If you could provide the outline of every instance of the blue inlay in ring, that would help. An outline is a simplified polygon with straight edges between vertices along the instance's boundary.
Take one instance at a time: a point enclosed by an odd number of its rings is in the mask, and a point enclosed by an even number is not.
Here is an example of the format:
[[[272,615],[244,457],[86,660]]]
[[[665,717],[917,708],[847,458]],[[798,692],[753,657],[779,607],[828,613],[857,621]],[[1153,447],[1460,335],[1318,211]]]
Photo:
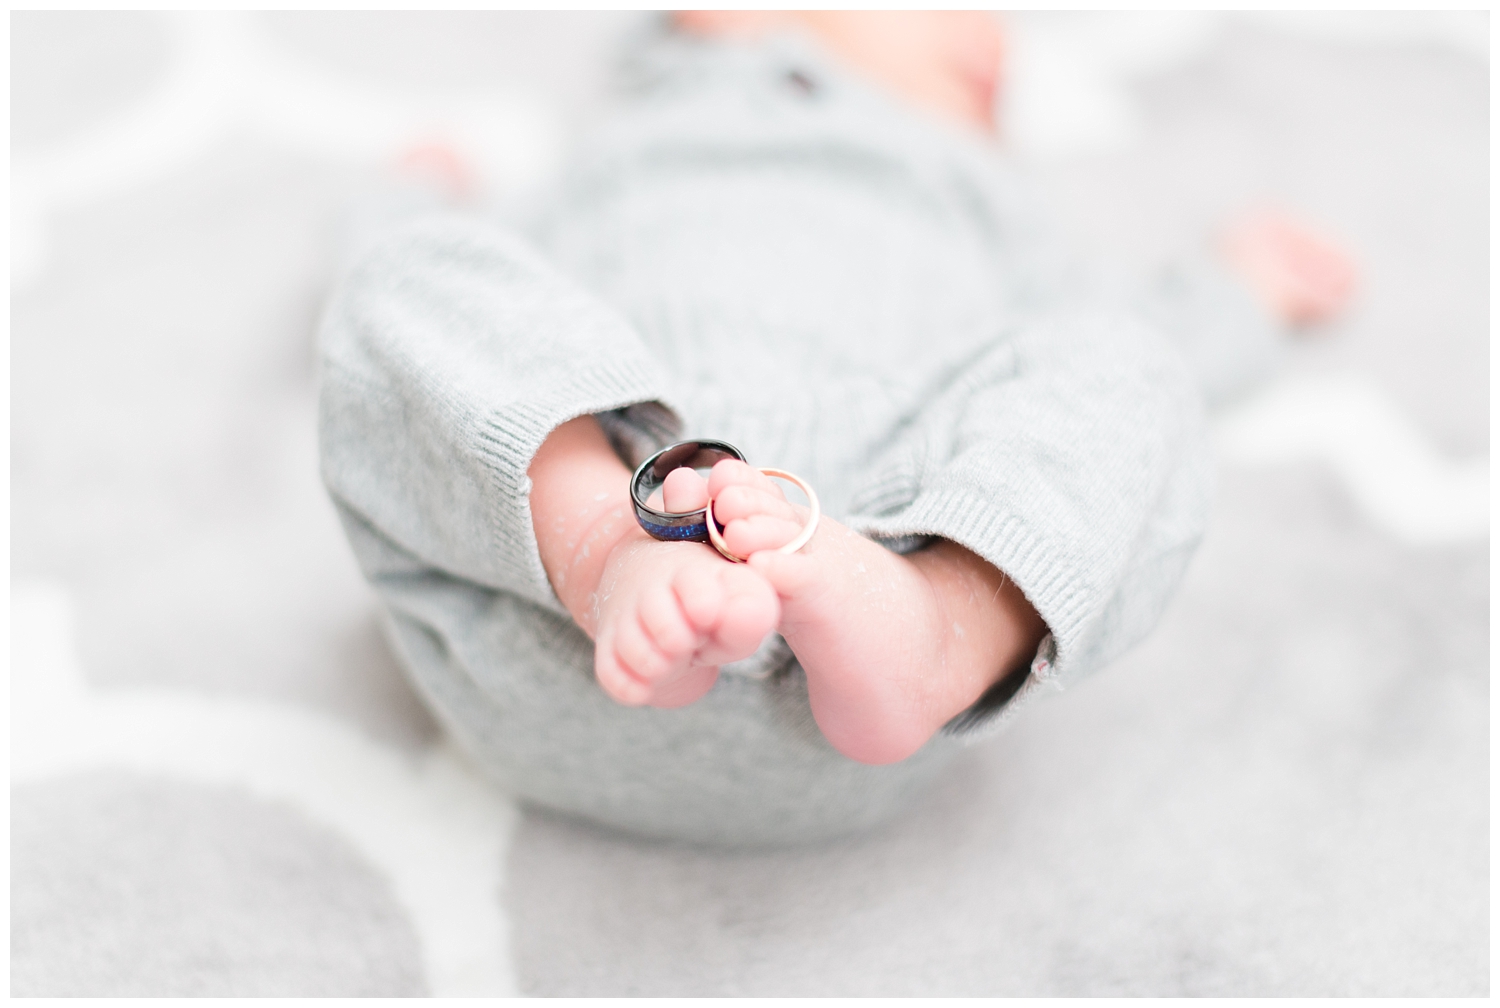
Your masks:
[[[705,508],[677,514],[657,510],[646,503],[654,492],[661,487],[670,472],[683,466],[695,469],[710,468],[719,461],[729,458],[745,461],[744,455],[736,448],[726,442],[715,440],[680,441],[663,449],[644,461],[636,470],[631,479],[631,494],[638,522],[647,533],[658,540],[705,542],[709,540]]]

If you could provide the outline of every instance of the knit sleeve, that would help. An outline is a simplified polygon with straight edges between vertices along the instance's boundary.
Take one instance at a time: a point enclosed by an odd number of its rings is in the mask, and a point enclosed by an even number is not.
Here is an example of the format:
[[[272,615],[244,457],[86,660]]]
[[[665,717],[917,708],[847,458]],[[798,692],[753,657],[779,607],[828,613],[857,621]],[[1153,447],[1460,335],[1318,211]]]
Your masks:
[[[1184,358],[1211,409],[1226,404],[1272,374],[1283,358],[1286,329],[1252,294],[1247,284],[1230,273],[1217,256],[1204,249],[1187,251],[1159,265],[1143,282],[1136,304],[1140,315],[1167,338]]]
[[[619,411],[608,425],[616,435],[629,417],[654,416],[664,439],[678,422],[666,403],[665,378],[627,322],[549,266],[519,239],[497,226],[451,215],[433,215],[410,222],[367,248],[336,291],[321,325],[320,448],[324,481],[336,502],[404,550],[450,575],[561,610],[541,565],[532,525],[528,466],[545,437],[558,425],[580,415]]]
[[[1030,667],[1030,682],[1066,686],[1120,654],[1151,630],[1175,590],[1206,523],[1210,488],[1209,461],[1200,396],[1183,361],[1153,329],[1120,313],[1080,311],[1031,320],[976,359],[920,417],[858,497],[861,516],[851,523],[867,534],[892,541],[935,535],[959,543],[995,565],[1021,588],[1051,630]],[[950,730],[974,730],[1007,702],[1020,684],[1024,669],[951,724]]]

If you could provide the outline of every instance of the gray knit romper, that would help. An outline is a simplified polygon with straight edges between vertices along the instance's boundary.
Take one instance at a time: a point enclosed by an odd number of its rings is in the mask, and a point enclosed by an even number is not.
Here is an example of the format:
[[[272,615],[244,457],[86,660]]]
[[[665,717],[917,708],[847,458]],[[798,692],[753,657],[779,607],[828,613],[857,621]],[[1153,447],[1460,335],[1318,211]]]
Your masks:
[[[910,804],[962,747],[990,732],[1037,692],[1064,687],[1109,661],[1153,628],[1205,528],[1210,486],[1201,391],[1179,348],[1261,323],[1220,277],[1172,295],[1197,308],[1140,311],[1091,293],[1068,257],[1058,254],[1005,163],[986,141],[900,105],[791,35],[752,45],[706,43],[665,35],[636,54],[626,105],[586,149],[526,227],[446,213],[412,217],[367,246],[338,286],[321,328],[321,447],[324,477],[360,563],[384,606],[393,643],[418,690],[455,738],[499,784],[524,800],[637,834],[713,844],[762,845],[812,840],[866,829]],[[551,429],[580,414],[598,415],[627,463],[680,436],[728,439],[757,464],[793,470],[816,486],[827,515],[902,552],[944,536],[982,555],[1018,583],[1051,629],[1030,668],[956,719],[916,755],[893,766],[861,766],[832,750],[811,719],[803,670],[778,636],[724,673],[705,698],[681,710],[629,709],[611,702],[592,679],[592,645],[555,599],[538,556],[529,506],[528,464]]]

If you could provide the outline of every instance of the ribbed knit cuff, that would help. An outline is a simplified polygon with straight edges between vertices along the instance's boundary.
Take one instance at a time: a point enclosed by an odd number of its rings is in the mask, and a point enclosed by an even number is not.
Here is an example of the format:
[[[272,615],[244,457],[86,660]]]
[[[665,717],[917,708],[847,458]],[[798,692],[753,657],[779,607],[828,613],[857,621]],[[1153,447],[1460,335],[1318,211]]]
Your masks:
[[[994,685],[971,706],[951,719],[943,728],[943,734],[971,742],[991,737],[1012,720],[1024,706],[1044,692],[1052,692],[1059,688],[1056,679],[1049,674],[1056,653],[1054,640],[1049,633],[1041,642],[1028,667],[1014,672]]]
[[[1046,685],[1061,689],[1063,676],[1087,630],[1088,620],[1101,609],[1101,595],[1076,575],[1086,567],[1079,558],[1070,558],[1032,533],[1021,517],[1003,512],[991,502],[951,493],[921,495],[907,508],[895,516],[850,520],[851,528],[877,539],[898,541],[915,537],[943,537],[965,547],[997,567],[1020,588],[1050,629],[1021,679],[1004,678],[973,706],[953,719],[946,730],[951,734],[970,735],[999,726],[994,715],[1034,695],[1034,686]]]
[[[1082,559],[1067,557],[1033,535],[1020,517],[1006,513],[990,502],[947,493],[921,496],[899,515],[854,523],[858,531],[882,539],[909,536],[935,536],[957,542],[992,563],[1017,584],[1047,624],[1057,644],[1059,667],[1065,667],[1090,615],[1099,609],[1100,599],[1077,575]]]
[[[656,367],[648,359],[623,359],[601,366],[580,368],[549,387],[532,390],[523,401],[481,419],[473,435],[491,473],[495,511],[491,519],[495,556],[527,599],[562,613],[566,612],[551,587],[540,558],[531,515],[529,466],[546,437],[566,420],[654,400],[678,415],[664,395],[664,382]]]

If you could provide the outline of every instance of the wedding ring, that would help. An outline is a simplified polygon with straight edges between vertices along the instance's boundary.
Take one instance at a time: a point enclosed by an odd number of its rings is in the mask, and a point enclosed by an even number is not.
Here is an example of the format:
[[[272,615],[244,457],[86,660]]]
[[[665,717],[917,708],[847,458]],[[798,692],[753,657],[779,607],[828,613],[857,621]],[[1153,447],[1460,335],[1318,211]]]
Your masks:
[[[793,554],[806,545],[816,530],[820,517],[820,506],[816,493],[804,480],[786,471],[772,468],[760,468],[760,472],[766,476],[783,479],[798,486],[808,498],[809,515],[806,523],[797,536],[775,551],[784,554]],[[731,552],[721,533],[720,525],[713,515],[713,502],[710,498],[705,510],[707,534],[710,542],[725,558],[737,563],[744,563],[747,559]]]
[[[677,513],[652,508],[648,503],[652,494],[661,488],[668,474],[677,468],[686,467],[697,469],[708,468],[725,459],[746,460],[742,452],[726,442],[715,440],[681,441],[665,448],[648,458],[635,470],[630,483],[633,505],[638,522],[647,533],[658,540],[709,542],[709,526],[705,508]]]

